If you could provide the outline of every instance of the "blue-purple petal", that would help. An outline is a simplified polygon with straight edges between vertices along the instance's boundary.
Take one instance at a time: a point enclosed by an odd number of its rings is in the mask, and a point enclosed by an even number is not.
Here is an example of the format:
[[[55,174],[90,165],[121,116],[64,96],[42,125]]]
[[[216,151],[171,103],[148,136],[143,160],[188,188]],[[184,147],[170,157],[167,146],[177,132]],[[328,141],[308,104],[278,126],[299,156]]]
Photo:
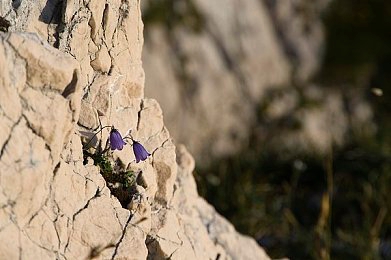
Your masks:
[[[115,149],[122,150],[124,145],[125,145],[125,142],[124,142],[122,137],[118,130],[113,128],[110,133],[110,144],[111,150],[117,150]]]
[[[136,159],[136,163],[140,162],[138,161],[143,161],[147,159],[150,154],[139,142],[134,141],[133,144],[133,151]]]

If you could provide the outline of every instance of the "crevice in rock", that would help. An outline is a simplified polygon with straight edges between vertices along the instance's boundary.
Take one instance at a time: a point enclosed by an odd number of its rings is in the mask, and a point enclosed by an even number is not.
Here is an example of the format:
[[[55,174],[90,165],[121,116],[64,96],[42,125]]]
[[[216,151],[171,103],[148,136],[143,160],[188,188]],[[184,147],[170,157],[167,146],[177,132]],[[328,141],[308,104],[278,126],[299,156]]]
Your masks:
[[[137,176],[139,175],[139,172],[136,172],[131,169],[125,169],[123,164],[121,163],[119,159],[113,161],[110,156],[106,152],[102,152],[98,150],[93,153],[84,150],[83,153],[84,161],[88,161],[88,158],[90,158],[94,161],[94,165],[99,166],[100,173],[106,182],[106,186],[110,189],[111,194],[117,198],[124,209],[128,209],[128,205],[131,201],[134,195],[137,194],[136,185]]]
[[[65,0],[48,0],[45,5],[45,6],[42,10],[38,20],[46,24],[47,24],[47,42],[52,43],[53,47],[58,48],[59,46],[59,40],[60,32],[63,28],[62,20],[65,9],[64,6]],[[52,41],[54,37],[54,42]]]
[[[167,139],[164,141],[163,142],[160,146],[154,149],[151,153],[152,157],[154,157],[155,152],[160,149],[165,147],[163,146],[172,139],[169,139],[171,138]]]
[[[66,98],[71,94],[75,92],[76,90],[77,85],[78,81],[77,72],[75,71],[74,70],[73,75],[71,82],[67,85],[62,94],[63,97]]]
[[[106,3],[104,9],[102,17],[101,25],[104,33],[107,27],[108,16],[109,8],[109,4]],[[105,40],[104,38],[103,40]]]
[[[57,251],[49,248],[47,248],[43,246],[38,242],[34,241],[28,234],[28,233],[24,231],[19,231],[21,232],[35,245],[40,248],[45,250],[46,251],[51,252],[49,253],[57,254]]]
[[[23,250],[21,242],[21,231],[18,227],[19,231],[18,234],[18,238],[19,248],[18,246],[19,252],[19,260],[22,260]]]
[[[121,236],[119,240],[115,246],[115,249],[111,259],[114,260],[116,255],[117,255],[117,252],[120,245],[126,233],[127,228],[133,216],[134,215],[130,215],[125,225]]]
[[[22,118],[22,115],[15,124],[11,127],[10,132],[10,133],[7,139],[3,145],[0,151],[0,159],[1,159],[5,151],[6,147],[12,136],[13,131],[15,127],[19,124]]]
[[[4,17],[0,16],[0,31],[4,32],[8,32],[8,28],[11,26],[10,22],[6,19]]]
[[[119,12],[122,19],[124,19],[128,17],[129,13],[129,0],[121,0],[121,5],[119,9]]]
[[[48,204],[50,197],[51,199],[52,191],[52,184],[54,181],[55,176],[57,173],[60,167],[61,163],[59,162],[58,162],[53,171],[53,175],[49,184],[49,191],[46,198],[42,204],[32,215],[26,225],[27,226],[29,226],[34,218],[38,215],[41,210],[47,215],[45,211],[42,209]],[[34,193],[33,191],[32,193]],[[32,199],[31,197],[30,199]]]
[[[13,9],[18,9],[20,7],[22,0],[12,0],[12,5]]]
[[[61,244],[61,238],[58,230],[56,224],[58,220],[58,215],[57,215],[55,220],[53,221],[53,225],[56,235],[58,241],[57,245],[59,251],[60,250]],[[58,250],[57,252],[57,258],[59,258],[59,254],[61,254]]]
[[[96,246],[91,248],[89,256],[88,255],[87,259],[94,259],[98,258],[99,255],[105,250],[110,248],[115,247],[115,244],[109,244],[105,246]]]
[[[183,246],[183,240],[178,236],[179,230],[177,233],[178,239],[182,242],[178,243],[178,242],[167,239],[156,234],[157,235],[147,235],[145,242],[146,247],[147,245],[148,252],[147,259],[156,259],[157,256],[161,257],[165,255],[165,251],[164,253],[160,247],[159,240],[162,240],[173,244],[177,246],[171,253],[170,255],[164,258],[165,259],[171,259],[171,258],[175,253],[179,249]]]
[[[100,192],[102,191],[98,188],[95,193],[93,197],[89,199],[88,200],[84,207],[80,208],[77,212],[73,214],[73,217],[72,218],[74,222],[78,214],[80,214],[83,210],[87,209],[89,205],[92,200],[97,198],[101,196]]]
[[[172,256],[177,252],[180,247],[178,247],[166,258],[168,259],[172,259]]]
[[[73,234],[73,227],[72,230],[70,234],[68,234],[67,241],[64,247],[64,251],[63,254],[65,254],[68,248],[72,234]],[[69,227],[69,223],[70,219],[68,219],[67,222],[67,230]]]
[[[36,130],[31,124],[26,115],[23,114],[22,116],[25,120],[26,121],[26,125],[35,135],[43,140],[45,144],[45,148],[49,151],[50,151],[49,156],[51,160],[53,160],[51,152],[51,148],[47,143],[45,137],[41,135],[41,134],[36,131]]]
[[[91,82],[90,82],[85,86],[83,90],[84,94],[82,98],[82,99],[86,99],[88,97],[90,90],[90,89],[92,85],[98,77],[98,74],[94,74],[92,79]]]
[[[48,0],[45,5],[38,19],[42,22],[49,25],[50,24],[58,24],[61,20],[61,8],[58,8],[63,5],[63,0]]]

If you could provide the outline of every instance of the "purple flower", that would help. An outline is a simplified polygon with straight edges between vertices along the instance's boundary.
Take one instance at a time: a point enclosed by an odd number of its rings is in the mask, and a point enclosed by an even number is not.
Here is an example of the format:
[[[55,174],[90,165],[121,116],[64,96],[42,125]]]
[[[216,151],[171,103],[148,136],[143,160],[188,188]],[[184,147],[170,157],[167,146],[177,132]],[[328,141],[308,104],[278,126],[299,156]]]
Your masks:
[[[110,141],[110,144],[111,150],[117,150],[115,149],[122,150],[125,143],[121,135],[117,129],[113,128],[112,129],[110,132],[110,138],[109,136]]]
[[[133,151],[136,158],[136,162],[137,164],[140,160],[142,161],[146,160],[149,155],[151,155],[146,150],[139,142],[135,141],[133,141]]]

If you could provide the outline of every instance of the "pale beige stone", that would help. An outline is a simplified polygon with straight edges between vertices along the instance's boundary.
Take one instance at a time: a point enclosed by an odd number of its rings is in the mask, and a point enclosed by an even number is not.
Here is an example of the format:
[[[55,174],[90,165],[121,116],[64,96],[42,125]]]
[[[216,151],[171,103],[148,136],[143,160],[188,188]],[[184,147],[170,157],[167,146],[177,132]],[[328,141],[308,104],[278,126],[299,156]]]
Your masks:
[[[86,84],[91,83],[96,75],[102,72],[108,72],[110,69],[112,75],[121,75],[125,78],[122,84],[131,92],[133,97],[143,97],[144,74],[141,65],[141,48],[143,43],[141,15],[139,3],[136,1],[123,2],[118,0],[113,0],[108,4],[97,1],[90,1],[86,6],[82,5],[78,7],[77,1],[68,1],[65,13],[65,27],[60,44],[62,50],[69,51],[80,63],[83,76],[82,82]]]
[[[17,224],[11,223],[1,229],[0,235],[0,239],[3,243],[0,243],[0,259],[20,259],[21,255],[21,250],[20,231],[16,225]]]
[[[8,69],[2,71],[1,79],[17,78],[18,80],[0,86],[3,93],[14,93],[10,98],[1,100],[0,107],[7,109],[9,105],[14,106],[16,113],[10,113],[8,118],[16,120],[8,132],[1,132],[1,140],[5,140],[1,147],[0,160],[1,205],[2,211],[1,223],[2,227],[0,234],[11,238],[10,242],[17,247],[13,253],[6,250],[1,250],[5,259],[21,258],[52,259],[56,257],[59,243],[54,222],[44,210],[51,194],[53,175],[56,171],[56,166],[59,160],[59,155],[68,139],[70,133],[73,129],[75,121],[78,116],[81,95],[77,79],[78,74],[76,64],[73,59],[44,43],[38,37],[24,33],[12,33],[8,35],[0,35],[0,50],[6,50],[5,65]],[[15,225],[18,231],[7,231]]]
[[[180,238],[178,234],[180,232],[179,223],[174,211],[162,209],[152,216],[152,228],[148,243],[149,251],[152,259],[167,258],[171,255],[182,246],[183,243]]]
[[[94,70],[96,71],[100,71],[106,73],[108,73],[111,66],[111,58],[105,45],[101,45],[100,49],[97,52],[94,60],[91,61],[91,65]]]
[[[16,79],[12,72],[17,69],[13,62],[15,59],[15,55],[5,53],[7,43],[5,39],[2,39],[3,43],[0,47],[0,60],[3,60],[0,64],[0,86],[14,86],[7,88],[3,88],[3,92],[0,96],[0,105],[1,103],[0,111],[2,115],[2,121],[7,119],[16,122],[21,114],[22,106],[18,96],[18,90],[17,85],[19,81],[23,79],[23,73],[20,80]],[[6,65],[9,64],[9,66]]]
[[[162,111],[156,100],[150,99],[144,99],[141,104],[140,117],[138,122],[137,129],[138,130],[143,133],[143,135],[136,133],[135,134],[139,140],[148,137],[152,137],[158,134],[162,131],[164,125],[163,122],[163,116]]]
[[[147,259],[148,253],[147,247],[145,245],[145,234],[142,230],[137,227],[130,225],[128,225],[125,231],[125,233],[122,241],[119,245],[116,252],[115,259],[134,260]]]
[[[56,231],[55,227],[55,223],[48,217],[44,211],[39,211],[37,215],[33,217],[33,218],[24,229],[24,234],[32,241],[46,249],[53,252],[57,250],[59,241]]]
[[[139,172],[137,178],[138,183],[139,185],[144,187],[147,198],[152,202],[158,189],[156,171],[150,163],[146,163],[148,164],[142,164],[141,167],[137,167],[137,165],[131,164],[130,169],[134,170],[135,172]]]
[[[42,92],[32,88],[26,88],[20,95],[22,101],[26,102],[28,107],[24,113],[29,125],[36,134],[45,139],[50,147],[53,156],[55,160],[58,160],[59,155],[63,147],[62,141],[68,137],[73,126],[72,115],[69,110],[70,106],[68,100],[61,95],[50,93],[45,94]],[[51,111],[53,113],[47,113],[47,111]]]
[[[177,165],[175,159],[175,146],[170,142],[165,142],[163,146],[157,149],[153,154],[153,166],[156,172],[157,184],[158,188],[157,192],[155,196],[155,200],[164,205],[168,203],[172,198],[177,171]]]
[[[28,63],[27,70],[27,83],[34,87],[42,87],[60,91],[64,91],[71,81],[75,72],[76,62],[72,58],[53,48],[49,48],[49,45],[41,41],[33,34],[26,34],[22,37],[17,34],[10,34],[7,40],[16,51],[18,55]],[[57,62],[61,56],[62,62]]]
[[[90,103],[88,103],[84,98],[81,102],[81,110],[79,120],[78,119],[79,124],[86,128],[92,129],[96,129],[98,126],[99,125],[97,112],[96,111],[92,106]]]
[[[91,26],[92,34],[92,39],[96,40],[98,31],[104,29],[100,26],[102,25],[103,13],[105,9],[105,2],[103,1],[89,1],[88,5],[87,6],[91,12],[91,16],[89,24]]]
[[[195,182],[192,173],[194,166],[194,160],[183,145],[177,148],[178,174],[176,178],[174,194],[172,199],[167,207],[159,207],[156,203],[154,206],[156,212],[152,216],[152,229],[148,236],[147,242],[150,259],[160,259],[168,257],[172,259],[216,259],[217,257],[223,259],[270,259],[263,250],[258,246],[254,240],[237,233],[231,224],[225,220],[209,205],[204,200],[198,196]]]
[[[15,223],[21,228],[30,221],[32,216],[41,208],[48,194],[48,189],[50,173],[53,169],[52,162],[50,158],[50,152],[46,149],[44,140],[34,134],[28,126],[25,120],[21,119],[18,124],[14,127],[12,132],[8,139],[3,151],[0,162],[0,178],[3,194],[7,197],[8,203],[12,203],[12,210]]]
[[[0,259],[108,259],[161,259],[166,256],[175,259],[189,259],[228,258],[228,250],[212,239],[199,214],[196,201],[200,200],[192,174],[194,167],[194,160],[184,147],[179,147],[177,152],[163,121],[163,113],[158,103],[152,99],[143,99],[144,74],[141,64],[141,49],[143,42],[140,2],[135,0],[129,1],[111,0],[106,2],[73,0],[64,2],[63,9],[49,1],[38,1],[35,6],[31,0],[22,1],[18,11],[7,9],[8,17],[13,23],[11,30],[27,30],[33,33],[20,33],[0,34],[0,58],[6,62],[0,64],[0,87],[3,94],[0,99],[0,123],[4,123],[0,135],[0,241]],[[115,126],[124,136],[131,131],[133,138],[142,143],[151,154],[147,160],[136,164],[131,145],[126,145],[122,151],[108,151],[119,168],[131,169],[139,175],[130,197],[130,204],[122,206],[117,198],[113,196],[106,182],[91,158],[84,158],[81,137],[92,137],[101,120],[103,126]],[[109,135],[110,127],[96,137],[105,144]],[[51,47],[34,34],[36,33],[59,49]],[[23,20],[31,22],[28,26],[20,24]],[[238,236],[231,227],[232,236]],[[7,5],[12,6],[10,0],[6,0]]]
[[[151,230],[151,219],[152,215],[151,211],[151,207],[150,203],[154,200],[148,198],[143,187],[137,185],[136,192],[131,201],[127,207],[129,210],[132,216],[129,224],[142,230],[145,234],[149,234]]]
[[[105,246],[117,243],[122,235],[122,229],[124,228],[116,217],[113,207],[110,202],[112,200],[106,196],[90,199],[87,207],[74,216],[71,235],[69,244],[65,252],[66,255],[72,258],[77,258],[81,256],[87,257],[92,247]],[[135,240],[139,239],[143,241],[141,237],[134,237]]]

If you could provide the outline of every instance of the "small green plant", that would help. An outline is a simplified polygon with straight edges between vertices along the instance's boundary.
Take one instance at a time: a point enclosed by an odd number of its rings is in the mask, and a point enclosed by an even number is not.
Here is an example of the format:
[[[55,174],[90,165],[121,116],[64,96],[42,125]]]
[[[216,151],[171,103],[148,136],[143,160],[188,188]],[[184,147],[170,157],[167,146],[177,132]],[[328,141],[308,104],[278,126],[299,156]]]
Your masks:
[[[99,132],[108,127],[101,127],[101,129],[96,133],[93,136],[89,141],[85,143],[83,151],[85,165],[87,163],[89,158],[93,160],[93,164],[99,167],[101,175],[102,175],[106,182],[108,187],[113,195],[117,197],[123,207],[126,208],[135,192],[136,183],[138,172],[131,169],[127,169],[119,159],[115,160],[112,153],[116,150],[122,150],[129,138],[132,142],[133,151],[136,159],[136,163],[146,160],[150,155],[141,144],[133,139],[130,135],[123,138],[118,130],[113,127],[111,127],[110,135],[103,150],[101,147],[101,141],[99,141],[97,147],[90,147],[89,145]]]
[[[130,170],[129,170],[125,172],[124,177],[124,187],[127,188],[133,187],[136,183],[136,173]]]

